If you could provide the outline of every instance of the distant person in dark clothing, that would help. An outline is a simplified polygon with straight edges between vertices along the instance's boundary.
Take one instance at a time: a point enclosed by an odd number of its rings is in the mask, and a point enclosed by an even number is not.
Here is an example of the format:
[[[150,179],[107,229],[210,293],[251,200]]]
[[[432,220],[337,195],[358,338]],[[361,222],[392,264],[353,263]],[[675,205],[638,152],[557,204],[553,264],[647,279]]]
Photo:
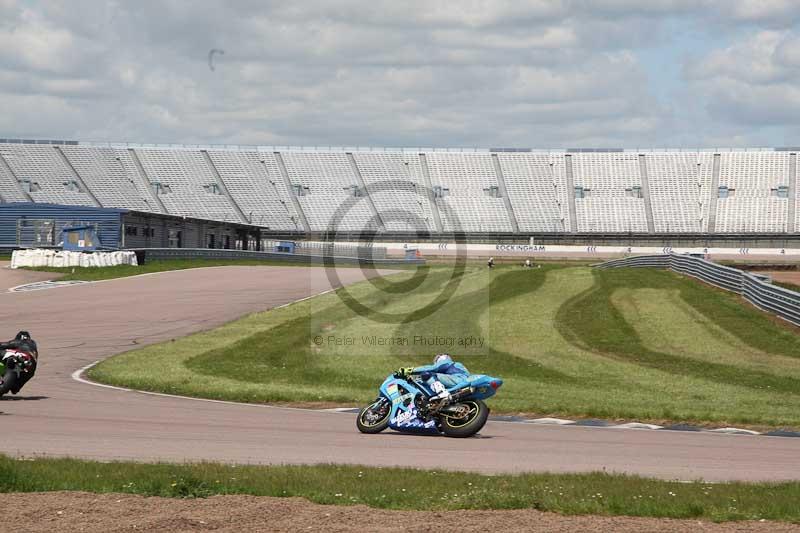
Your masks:
[[[494,267],[494,258],[492,257],[491,256],[487,262],[487,265],[490,270],[491,269]]]

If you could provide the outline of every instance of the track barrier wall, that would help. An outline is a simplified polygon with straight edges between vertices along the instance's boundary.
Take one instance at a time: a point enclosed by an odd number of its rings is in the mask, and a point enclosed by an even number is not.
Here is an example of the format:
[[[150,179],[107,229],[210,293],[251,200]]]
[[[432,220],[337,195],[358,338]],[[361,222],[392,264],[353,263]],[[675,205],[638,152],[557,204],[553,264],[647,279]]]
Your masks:
[[[212,249],[170,248],[145,248],[134,251],[142,264],[149,260],[180,259],[234,259],[271,260],[307,263],[311,264],[360,265],[390,266],[395,265],[421,265],[425,263],[423,259],[407,260],[401,258],[393,259],[366,257],[356,257],[302,253],[266,252],[239,250]]]
[[[768,277],[717,264],[699,257],[684,255],[668,254],[670,255],[652,255],[634,256],[607,261],[594,266],[598,268],[643,267],[668,269],[693,277],[720,288],[739,294],[754,306],[771,313],[795,325],[800,327],[800,293],[771,284]]]
[[[356,244],[345,244],[332,242],[316,241],[294,241],[294,253],[300,255],[332,256],[341,257],[355,257],[363,259],[385,259],[387,254],[387,247],[377,246],[367,246]],[[264,248],[268,248],[275,249],[281,241],[266,241]]]

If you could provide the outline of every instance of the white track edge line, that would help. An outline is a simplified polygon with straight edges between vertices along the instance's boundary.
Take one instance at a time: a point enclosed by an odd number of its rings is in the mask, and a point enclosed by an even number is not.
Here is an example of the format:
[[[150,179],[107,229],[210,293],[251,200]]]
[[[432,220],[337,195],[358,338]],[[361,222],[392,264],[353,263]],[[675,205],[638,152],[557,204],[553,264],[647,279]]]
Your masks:
[[[140,390],[105,384],[89,380],[83,377],[84,373],[101,362],[103,360],[98,360],[75,371],[71,374],[71,378],[75,381],[83,384],[125,392],[131,392],[146,395],[221,404],[283,410],[326,413],[353,414],[348,411],[355,408],[342,407],[338,408],[305,408],[259,404],[202,398]],[[508,420],[490,420],[494,423],[530,424],[538,426],[561,427],[576,427],[594,429],[603,429],[637,431],[658,431],[654,428],[607,426],[581,426],[572,421],[562,424],[544,423],[527,420],[514,421]],[[729,436],[765,436],[759,432],[747,433],[720,432],[713,430],[701,430],[697,433],[711,433]]]
[[[216,266],[198,267],[180,269],[168,270],[138,274],[98,280],[74,280],[81,283],[57,285],[50,288],[59,288],[109,282],[152,276],[192,270],[198,270],[224,268],[233,267],[257,267],[261,268],[265,267],[290,268],[299,268],[297,267],[286,267],[275,265],[214,265]],[[50,281],[53,282],[59,281],[59,277],[49,280],[42,280],[38,282],[32,282],[26,283],[7,289],[5,293],[15,293],[36,292],[34,291],[15,291],[14,289],[28,285]],[[320,295],[325,293],[320,293],[297,301],[301,301],[314,296]],[[301,268],[315,268],[313,267],[298,267]],[[78,268],[90,268],[88,267],[75,267]],[[319,268],[329,268],[327,267],[316,267]]]

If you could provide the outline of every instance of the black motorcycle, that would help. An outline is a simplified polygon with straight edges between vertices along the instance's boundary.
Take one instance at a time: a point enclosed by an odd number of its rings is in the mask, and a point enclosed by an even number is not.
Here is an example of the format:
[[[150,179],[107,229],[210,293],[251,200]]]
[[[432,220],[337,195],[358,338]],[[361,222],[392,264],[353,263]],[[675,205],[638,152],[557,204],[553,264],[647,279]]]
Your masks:
[[[19,392],[24,384],[32,378],[36,370],[38,355],[36,344],[27,332],[20,332],[12,342],[0,344],[0,391],[0,397],[9,392],[15,394]]]

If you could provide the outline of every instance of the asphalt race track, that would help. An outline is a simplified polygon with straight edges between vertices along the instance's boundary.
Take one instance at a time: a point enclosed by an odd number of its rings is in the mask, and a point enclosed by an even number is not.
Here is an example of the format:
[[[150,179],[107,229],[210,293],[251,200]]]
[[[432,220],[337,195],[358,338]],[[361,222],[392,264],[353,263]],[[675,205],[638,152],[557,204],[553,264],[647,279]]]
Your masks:
[[[0,292],[0,336],[12,336],[18,328],[29,329],[40,344],[41,359],[38,374],[19,395],[0,398],[0,452],[21,456],[70,456],[103,460],[224,461],[242,463],[307,463],[334,462],[494,472],[550,471],[563,472],[604,470],[683,480],[787,480],[800,478],[800,438],[530,425],[522,423],[489,422],[479,437],[470,439],[409,436],[388,431],[373,437],[356,432],[353,414],[202,401],[111,389],[77,382],[70,375],[78,369],[110,355],[216,326],[250,312],[267,309],[327,290],[330,286],[322,268],[254,267],[219,267],[179,271],[23,293]],[[339,273],[345,284],[364,278],[358,269],[342,269]],[[0,291],[11,286],[8,269],[0,269]]]

